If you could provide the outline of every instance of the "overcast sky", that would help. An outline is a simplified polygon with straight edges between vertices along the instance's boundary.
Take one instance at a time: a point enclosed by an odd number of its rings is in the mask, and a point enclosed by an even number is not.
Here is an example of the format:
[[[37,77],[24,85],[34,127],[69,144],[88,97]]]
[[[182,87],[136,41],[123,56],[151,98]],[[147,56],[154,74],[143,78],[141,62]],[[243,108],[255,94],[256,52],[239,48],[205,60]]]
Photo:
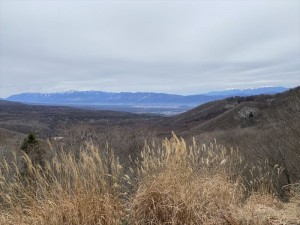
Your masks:
[[[71,90],[97,90],[117,92],[122,91],[147,91],[186,94],[193,94],[232,88],[251,88],[265,86],[279,86],[292,87],[300,85],[300,0],[270,0],[202,1],[143,1],[51,0],[47,1],[13,0],[0,0],[0,97],[6,97],[12,94],[23,92],[53,92]]]

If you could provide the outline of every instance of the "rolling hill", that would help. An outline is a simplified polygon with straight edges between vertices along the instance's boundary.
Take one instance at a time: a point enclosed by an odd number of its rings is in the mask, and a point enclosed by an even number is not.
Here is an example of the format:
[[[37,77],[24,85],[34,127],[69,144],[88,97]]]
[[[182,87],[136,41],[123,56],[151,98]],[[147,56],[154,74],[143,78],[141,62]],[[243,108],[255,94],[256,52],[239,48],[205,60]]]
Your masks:
[[[103,110],[92,110],[75,108],[63,106],[49,106],[31,105],[3,100],[0,100],[0,128],[16,132],[24,133],[25,134],[34,131],[42,137],[46,137],[52,134],[52,135],[62,130],[67,130],[71,127],[78,126],[83,124],[87,126],[112,126],[116,125],[123,126],[132,126],[137,123],[143,123],[151,118],[155,118],[158,116],[143,114],[135,114],[126,112],[122,112]]]
[[[221,100],[213,101],[199,106],[193,109],[181,114],[163,119],[157,123],[161,131],[165,130],[167,134],[171,129],[177,133],[188,135],[196,135],[202,132],[208,132],[216,130],[224,130],[257,126],[261,126],[265,124],[268,117],[273,117],[274,112],[287,110],[287,105],[296,97],[300,100],[300,87],[298,87],[286,92],[273,95],[263,95],[240,97],[231,97]]]
[[[167,117],[148,114],[139,114],[106,110],[98,110],[84,109],[62,106],[30,105],[3,100],[0,100],[0,127],[11,130],[25,133],[29,131],[31,126],[38,130],[50,131],[60,128],[66,129],[77,124],[82,124],[94,126],[103,126],[108,124],[121,126],[123,127],[136,125],[145,127],[145,129],[154,130],[160,135],[166,135],[173,131],[184,136],[196,135],[203,132],[209,132],[217,130],[224,130],[260,126],[264,124],[266,115],[271,115],[276,108],[280,107],[284,110],[285,104],[295,95],[299,97],[299,87],[289,91],[272,95],[259,95],[253,96],[231,97],[225,99],[212,101],[201,105],[178,115]],[[80,94],[76,92],[72,94]]]

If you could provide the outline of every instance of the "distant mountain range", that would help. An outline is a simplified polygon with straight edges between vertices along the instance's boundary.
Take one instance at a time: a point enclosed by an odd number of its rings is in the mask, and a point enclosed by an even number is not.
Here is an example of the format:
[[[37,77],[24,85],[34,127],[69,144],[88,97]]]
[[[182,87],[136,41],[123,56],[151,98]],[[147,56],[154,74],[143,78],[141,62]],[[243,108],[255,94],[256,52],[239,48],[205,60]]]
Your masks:
[[[6,100],[25,103],[38,104],[61,105],[102,105],[147,106],[178,106],[182,105],[189,106],[195,106],[215,100],[223,99],[232,96],[245,96],[265,94],[272,94],[284,92],[288,88],[280,87],[262,87],[264,88],[246,89],[235,89],[220,91],[210,92],[203,94],[183,96],[183,95],[168,94],[164,93],[142,92],[138,92],[134,93],[130,92],[123,92],[117,93],[97,91],[70,91],[58,93],[23,93],[10,96]]]
[[[205,95],[214,96],[247,96],[265,94],[272,94],[281,93],[288,90],[288,88],[282,87],[260,87],[262,88],[257,88],[239,89],[232,89],[220,91],[216,91],[205,93]]]

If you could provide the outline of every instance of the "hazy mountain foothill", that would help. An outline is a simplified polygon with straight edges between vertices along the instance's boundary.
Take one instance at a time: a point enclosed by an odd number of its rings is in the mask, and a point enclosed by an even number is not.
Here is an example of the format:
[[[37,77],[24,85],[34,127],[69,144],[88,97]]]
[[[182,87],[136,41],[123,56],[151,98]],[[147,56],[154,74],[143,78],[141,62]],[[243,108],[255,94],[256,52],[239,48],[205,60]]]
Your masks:
[[[25,93],[13,95],[6,98],[6,100],[31,104],[46,105],[59,105],[70,106],[80,108],[99,109],[103,110],[124,111],[138,113],[153,113],[171,115],[181,113],[201,104],[215,100],[220,100],[232,96],[248,96],[262,94],[273,94],[282,92],[288,90],[283,87],[261,87],[263,88],[245,89],[234,89],[221,91],[209,92],[204,94],[192,95],[188,95],[186,96],[162,93],[140,92],[135,93],[127,92],[116,93],[96,91],[72,91],[57,93]]]
[[[172,105],[188,105],[195,106],[214,100],[216,100],[232,96],[247,96],[263,94],[273,94],[283,92],[287,90],[287,88],[281,87],[261,87],[263,88],[245,89],[234,89],[221,91],[209,92],[204,94],[194,95],[185,95],[187,96],[173,94],[144,92],[125,92],[117,93],[97,91],[74,91],[76,90],[58,93],[24,93],[8,96],[6,100],[26,103],[59,104],[100,105],[134,105],[132,106],[141,105],[148,105],[157,106],[161,105],[165,106]]]
[[[171,221],[176,224],[299,224],[300,137],[300,86],[281,93],[246,96],[234,96],[217,100],[205,103],[183,113],[171,116],[147,113],[136,113],[46,105],[26,104],[4,100],[0,100],[0,143],[2,159],[1,168],[2,184],[1,200],[3,205],[12,211],[3,211],[1,223],[21,221],[24,207],[30,212],[26,216],[29,222],[40,218],[42,224],[75,224],[82,218],[87,219],[83,224],[167,224]],[[43,149],[43,151],[32,150],[25,158],[19,146],[33,146],[24,142],[28,134],[34,134],[37,139],[33,149]],[[57,214],[57,223],[44,214],[44,210]],[[73,212],[75,204],[79,204],[78,213]],[[11,212],[15,212],[13,220],[9,216]],[[38,196],[34,197],[33,190],[38,191]],[[92,217],[84,216],[91,213]],[[12,188],[13,183],[18,186]]]

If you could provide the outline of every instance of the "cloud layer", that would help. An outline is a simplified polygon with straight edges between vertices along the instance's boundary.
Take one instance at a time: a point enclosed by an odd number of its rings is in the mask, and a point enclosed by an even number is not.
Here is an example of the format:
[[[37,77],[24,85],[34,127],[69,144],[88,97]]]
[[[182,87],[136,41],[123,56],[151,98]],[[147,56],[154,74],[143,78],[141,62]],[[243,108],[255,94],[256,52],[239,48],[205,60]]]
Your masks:
[[[73,0],[55,1],[16,1],[0,0],[0,98],[14,93],[34,91],[43,92],[65,91],[70,89],[83,90],[124,91],[148,91],[187,94],[200,93],[212,90],[231,88],[242,88],[280,85],[290,87],[300,85],[300,2],[295,0],[281,1],[123,1],[77,1]]]

